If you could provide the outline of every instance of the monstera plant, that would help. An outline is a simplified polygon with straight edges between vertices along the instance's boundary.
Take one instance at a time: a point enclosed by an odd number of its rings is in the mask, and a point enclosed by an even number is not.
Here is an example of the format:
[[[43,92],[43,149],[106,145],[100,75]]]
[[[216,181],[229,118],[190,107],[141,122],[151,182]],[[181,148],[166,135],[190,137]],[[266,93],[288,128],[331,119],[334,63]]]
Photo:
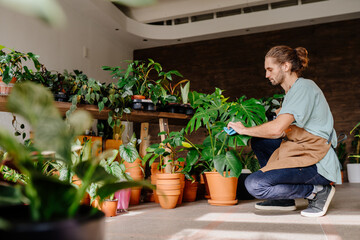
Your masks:
[[[196,111],[186,127],[186,132],[191,133],[196,131],[201,127],[206,127],[208,134],[201,146],[196,146],[202,162],[208,171],[216,171],[222,174],[223,172],[230,173],[228,176],[233,177],[238,177],[241,173],[242,168],[240,151],[238,149],[246,146],[250,137],[242,135],[229,135],[223,130],[230,121],[235,122],[240,121],[247,127],[258,125],[266,121],[265,110],[260,101],[256,99],[246,99],[244,96],[234,102],[229,102],[222,94],[222,90],[216,88],[215,92],[211,94],[207,94],[192,92],[190,96],[190,100]],[[190,147],[196,147],[192,143]]]

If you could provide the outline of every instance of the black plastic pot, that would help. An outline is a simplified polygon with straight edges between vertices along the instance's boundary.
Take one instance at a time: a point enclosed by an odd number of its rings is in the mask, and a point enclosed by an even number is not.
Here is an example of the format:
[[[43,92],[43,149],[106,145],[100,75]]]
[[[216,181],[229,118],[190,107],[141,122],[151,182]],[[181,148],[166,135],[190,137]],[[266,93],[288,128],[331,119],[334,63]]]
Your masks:
[[[145,99],[147,100],[142,100],[143,108],[143,110],[148,111],[156,111],[156,109],[155,104],[149,99]]]
[[[166,112],[174,113],[178,113],[178,107],[181,106],[177,103],[168,103],[165,108]]]
[[[141,99],[134,99],[133,102],[132,108],[135,110],[142,110],[143,106],[142,101]]]
[[[104,236],[104,214],[100,211],[89,206],[81,206],[76,217],[72,219],[68,219],[49,222],[30,222],[30,210],[29,206],[23,205],[19,205],[17,206],[0,207],[0,218],[7,220],[10,224],[10,228],[6,229],[7,230],[0,229],[0,235],[2,239],[18,239],[25,240],[27,239],[46,240],[102,240]]]
[[[187,115],[193,115],[194,114],[194,110],[191,106],[190,104],[185,104],[184,107],[184,113]]]
[[[65,93],[60,92],[56,94],[54,94],[54,97],[55,101],[62,102],[67,102],[68,100],[68,98]]]

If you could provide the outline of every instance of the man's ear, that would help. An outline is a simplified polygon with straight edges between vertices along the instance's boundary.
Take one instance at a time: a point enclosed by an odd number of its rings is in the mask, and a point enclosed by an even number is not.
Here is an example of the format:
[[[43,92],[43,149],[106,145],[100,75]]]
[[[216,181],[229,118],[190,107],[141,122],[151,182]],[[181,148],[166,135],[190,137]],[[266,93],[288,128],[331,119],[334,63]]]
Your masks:
[[[282,69],[284,72],[292,70],[291,69],[291,64],[288,62],[284,62],[286,63],[283,63],[281,67],[282,67]]]

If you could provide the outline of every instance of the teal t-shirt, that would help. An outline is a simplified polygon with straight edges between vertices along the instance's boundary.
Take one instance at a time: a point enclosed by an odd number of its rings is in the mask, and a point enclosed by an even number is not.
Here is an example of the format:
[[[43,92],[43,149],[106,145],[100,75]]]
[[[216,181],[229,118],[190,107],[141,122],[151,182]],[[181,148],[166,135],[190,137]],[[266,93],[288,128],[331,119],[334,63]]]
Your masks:
[[[302,78],[298,78],[292,86],[285,96],[279,115],[287,113],[294,115],[295,121],[293,124],[317,136],[319,136],[328,140],[332,132],[333,135],[331,141],[333,147],[336,147],[337,143],[337,138],[335,130],[333,127],[334,123],[333,117],[328,104],[322,91],[312,80]],[[316,164],[318,173],[327,179],[338,184],[342,184],[341,175],[341,168],[340,163],[334,149],[330,147],[328,152],[323,159]]]

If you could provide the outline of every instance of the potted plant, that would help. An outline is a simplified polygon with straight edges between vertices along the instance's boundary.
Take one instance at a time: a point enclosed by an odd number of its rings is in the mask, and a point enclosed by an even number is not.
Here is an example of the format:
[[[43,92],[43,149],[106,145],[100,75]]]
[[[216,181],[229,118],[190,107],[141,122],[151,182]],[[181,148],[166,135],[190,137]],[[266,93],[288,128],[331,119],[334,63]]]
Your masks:
[[[190,81],[186,83],[184,87],[180,86],[181,93],[181,97],[184,109],[184,113],[188,115],[192,115],[194,114],[194,110],[189,102],[190,83]]]
[[[77,111],[64,121],[54,104],[52,94],[41,86],[30,82],[16,84],[8,99],[7,109],[12,112],[18,114],[28,121],[34,132],[34,148],[30,149],[21,144],[8,132],[0,129],[0,146],[7,151],[19,171],[27,176],[29,180],[25,185],[9,186],[0,185],[0,200],[1,205],[0,216],[1,220],[0,229],[1,236],[10,236],[17,239],[28,238],[32,239],[49,237],[59,239],[74,239],[74,235],[79,239],[101,239],[103,234],[103,214],[89,207],[81,206],[80,202],[91,183],[102,181],[106,183],[96,192],[102,200],[119,189],[142,185],[146,185],[148,183],[128,182],[116,182],[117,178],[109,174],[99,165],[98,158],[93,158],[75,165],[72,164],[71,155],[71,144],[75,136],[89,127],[92,121],[87,112]],[[57,175],[48,175],[43,173],[42,169],[36,168],[45,160],[40,153],[44,150],[55,152],[57,159],[64,162],[69,170],[65,181],[59,180]],[[81,187],[76,188],[70,184],[70,172],[75,172],[82,182]],[[38,149],[35,153],[33,149]]]
[[[266,121],[264,108],[259,100],[253,99],[246,100],[244,96],[239,99],[235,102],[227,102],[228,99],[223,96],[221,89],[216,89],[214,93],[210,94],[204,94],[193,92],[190,97],[196,111],[186,127],[186,131],[191,133],[197,130],[202,126],[207,129],[208,135],[203,142],[201,148],[199,147],[200,156],[204,166],[207,170],[206,175],[206,179],[208,183],[211,197],[209,203],[215,205],[229,205],[236,204],[237,200],[235,200],[236,195],[237,181],[243,167],[241,163],[239,152],[237,150],[238,147],[246,146],[250,136],[236,135],[230,136],[223,131],[229,121],[241,121],[246,126],[253,126],[262,123]],[[222,187],[218,190],[231,190],[231,192],[215,192],[212,186],[220,181],[225,181],[219,184]],[[229,188],[223,187],[229,184]]]
[[[359,183],[360,181],[360,166],[359,162],[360,158],[360,136],[358,128],[360,125],[360,121],[350,132],[350,134],[354,133],[354,139],[353,144],[355,148],[355,152],[349,156],[350,160],[350,163],[347,164],[347,167],[348,179],[350,183]]]
[[[131,180],[133,179],[125,172],[126,168],[125,165],[115,160],[119,152],[118,150],[111,150],[107,152],[107,156],[102,155],[103,158],[101,159],[99,164],[104,168],[106,172],[117,178],[117,182],[121,182]],[[119,199],[115,198],[115,193],[112,193],[109,197],[104,200],[100,205],[101,210],[104,212],[106,217],[116,216],[117,210],[119,206]],[[99,188],[104,184],[102,183],[91,183],[89,190],[89,194],[91,198],[92,203],[98,196],[97,192]],[[127,206],[129,203],[129,197],[127,200]],[[118,198],[120,193],[117,193]],[[123,206],[125,204],[120,204]],[[121,199],[123,203],[123,199]]]
[[[184,140],[184,128],[180,132],[173,132],[167,133],[166,131],[158,133],[167,137],[159,144],[153,144],[145,150],[148,152],[143,158],[143,164],[144,166],[148,160],[150,167],[156,159],[159,159],[159,163],[160,173],[156,173],[156,184],[157,188],[156,193],[159,199],[160,204],[162,208],[168,209],[176,207],[176,205],[181,203],[181,200],[179,201],[182,191],[184,184],[181,183],[181,179],[183,179],[183,175],[179,169],[182,167],[179,163],[184,162],[184,158],[177,158],[177,154],[184,150],[181,147]],[[171,171],[165,172],[164,170],[166,167]]]
[[[13,85],[17,80],[20,81],[28,80],[32,79],[32,71],[27,66],[23,66],[23,61],[31,60],[33,62],[36,69],[39,70],[41,65],[38,60],[38,56],[30,52],[28,53],[24,53],[8,48],[4,46],[0,45],[0,95],[8,95],[10,92]]]
[[[124,164],[126,168],[126,172],[130,175],[133,180],[143,180],[144,178],[144,172],[143,168],[141,164],[141,160],[137,149],[137,144],[139,144],[141,140],[136,139],[136,136],[134,132],[127,144],[123,144],[119,146],[120,161]],[[140,200],[141,191],[142,187],[136,187],[131,189],[130,203],[131,205],[135,205],[139,204]]]

